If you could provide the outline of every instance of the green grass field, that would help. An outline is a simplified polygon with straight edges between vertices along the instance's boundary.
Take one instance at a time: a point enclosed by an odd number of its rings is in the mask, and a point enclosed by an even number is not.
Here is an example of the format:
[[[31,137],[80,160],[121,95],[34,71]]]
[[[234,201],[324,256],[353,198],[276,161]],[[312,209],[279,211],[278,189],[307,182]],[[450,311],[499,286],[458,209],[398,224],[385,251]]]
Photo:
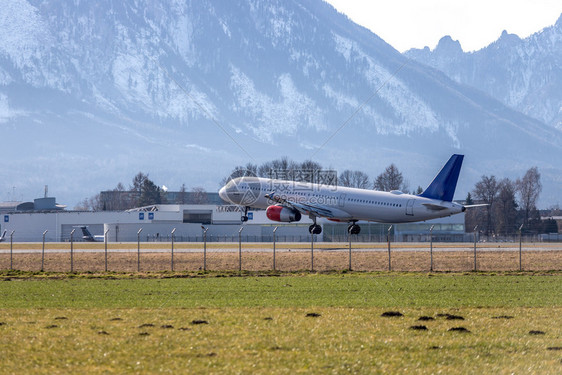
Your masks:
[[[250,275],[240,277],[233,273],[194,274],[190,277],[168,277],[185,275],[151,274],[146,278],[116,274],[90,278],[91,275],[40,275],[0,272],[0,313],[0,373],[296,373],[532,373],[562,373],[562,275],[558,273],[534,274],[464,274],[358,273]],[[398,311],[404,316],[382,317],[388,311]],[[420,321],[421,316],[433,319]]]

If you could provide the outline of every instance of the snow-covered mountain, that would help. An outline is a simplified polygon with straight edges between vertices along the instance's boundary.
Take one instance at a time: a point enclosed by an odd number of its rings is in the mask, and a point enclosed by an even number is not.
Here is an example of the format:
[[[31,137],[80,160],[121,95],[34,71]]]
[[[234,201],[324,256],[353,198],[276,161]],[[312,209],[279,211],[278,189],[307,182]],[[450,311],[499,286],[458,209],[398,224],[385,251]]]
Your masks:
[[[374,177],[393,161],[403,171],[411,186],[426,185],[452,153],[466,153],[465,165],[456,197],[462,199],[483,173],[509,177],[520,177],[529,167],[537,165],[543,177],[545,204],[559,202],[562,183],[562,132],[511,109],[480,91],[455,82],[436,70],[406,58],[374,34],[350,21],[321,0],[195,0],[191,1],[107,0],[90,1],[12,0],[0,8],[0,140],[2,147],[2,167],[0,171],[0,200],[9,198],[15,186],[16,198],[30,199],[40,194],[47,183],[59,202],[72,205],[82,198],[129,181],[138,170],[149,174],[155,182],[174,188],[184,184],[217,190],[219,181],[236,165],[288,156],[294,160],[315,159],[336,169],[360,169]]]
[[[404,55],[440,70],[456,81],[479,89],[515,109],[561,130],[562,130],[562,14],[555,25],[546,28],[524,39],[504,31],[499,39],[485,48],[475,52],[463,52],[460,42],[452,40],[449,36],[443,37],[433,51],[428,48],[408,50]]]

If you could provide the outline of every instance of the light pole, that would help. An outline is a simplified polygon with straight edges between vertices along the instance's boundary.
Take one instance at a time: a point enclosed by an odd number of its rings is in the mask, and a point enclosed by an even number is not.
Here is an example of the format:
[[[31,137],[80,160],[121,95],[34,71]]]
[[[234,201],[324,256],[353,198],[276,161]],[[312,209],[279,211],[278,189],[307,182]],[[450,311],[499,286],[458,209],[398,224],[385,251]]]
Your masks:
[[[143,230],[143,228],[140,228],[137,233],[137,272],[140,272],[140,234]]]
[[[433,239],[432,236],[432,232],[434,228],[434,226],[433,224],[430,228],[430,264],[430,270],[432,273],[433,269],[433,248],[432,243]]]
[[[278,228],[279,227],[275,227],[273,230],[273,269],[275,272],[276,268],[276,232]]]
[[[45,244],[45,237],[48,231],[49,230],[45,230],[43,233],[42,238],[42,251],[41,268],[41,272],[45,271],[44,270],[44,262]]]
[[[241,241],[241,234],[244,228],[243,225],[239,230],[239,271],[243,270],[242,269],[242,258]]]
[[[176,228],[172,228],[174,229],[171,232],[171,270],[173,273],[174,269],[174,240]]]
[[[72,274],[73,270],[73,236],[76,229],[73,229],[70,234],[70,240],[71,246],[70,246],[71,264],[70,271]]]
[[[207,236],[207,232],[208,228],[206,228],[203,226],[201,226],[201,227],[203,231],[203,235],[204,245],[203,252],[204,256],[203,263],[203,270],[206,271],[206,252]]]

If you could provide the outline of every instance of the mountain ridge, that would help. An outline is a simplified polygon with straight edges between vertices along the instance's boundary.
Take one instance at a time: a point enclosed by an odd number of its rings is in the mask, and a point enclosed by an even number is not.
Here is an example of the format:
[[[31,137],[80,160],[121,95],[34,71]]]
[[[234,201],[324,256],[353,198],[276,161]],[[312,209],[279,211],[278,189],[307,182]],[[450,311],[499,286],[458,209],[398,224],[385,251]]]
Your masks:
[[[537,164],[545,179],[545,196],[550,201],[559,199],[562,142],[560,132],[509,108],[477,90],[455,82],[441,72],[408,59],[367,29],[355,24],[320,0],[254,2],[241,0],[218,4],[207,0],[158,4],[147,1],[110,1],[62,3],[56,1],[14,0],[10,9],[0,10],[0,25],[17,33],[0,43],[0,129],[5,143],[5,167],[0,173],[0,193],[11,192],[14,185],[28,196],[48,183],[53,191],[74,202],[125,181],[140,170],[168,186],[203,186],[212,191],[234,166],[288,156],[295,159],[315,158],[337,169],[362,169],[373,177],[394,161],[414,185],[425,185],[451,153],[467,153],[467,170],[456,198],[462,198],[483,173],[515,178],[524,174],[525,170]],[[319,147],[338,130],[342,129],[324,147]],[[27,27],[18,25],[26,19],[34,20]]]
[[[459,42],[448,36],[442,38],[434,50],[428,48],[407,50],[404,54],[408,57],[442,71],[453,80],[479,89],[510,107],[561,130],[562,124],[562,59],[562,13],[556,23],[523,39],[504,30],[498,39],[488,46],[473,52],[464,52]]]

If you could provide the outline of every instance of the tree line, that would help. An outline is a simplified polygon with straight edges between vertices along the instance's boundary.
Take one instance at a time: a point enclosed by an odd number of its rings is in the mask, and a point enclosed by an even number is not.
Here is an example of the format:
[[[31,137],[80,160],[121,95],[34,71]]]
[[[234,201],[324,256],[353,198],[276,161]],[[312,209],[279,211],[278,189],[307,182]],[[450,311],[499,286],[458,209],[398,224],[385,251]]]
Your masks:
[[[319,163],[313,161],[307,160],[301,163],[292,161],[286,157],[266,162],[260,165],[249,163],[244,166],[236,166],[233,170],[230,175],[222,179],[221,185],[224,185],[231,179],[244,176],[251,176],[269,178],[284,179],[299,182],[318,182],[333,185],[365,189],[373,189],[383,191],[400,190],[404,192],[408,192],[408,184],[395,164],[391,164],[380,174],[372,181],[366,173],[358,170],[345,170],[338,175],[333,169],[324,167]],[[419,186],[413,193],[419,194],[424,190]]]
[[[532,166],[523,177],[512,180],[508,178],[499,179],[493,175],[489,176],[483,175],[466,198],[464,204],[485,203],[485,207],[466,210],[466,230],[470,232],[478,225],[478,231],[488,236],[498,235],[507,236],[517,234],[522,225],[522,232],[529,234],[558,232],[558,228],[555,220],[541,220],[536,204],[542,190],[538,168]],[[424,191],[420,185],[411,192],[402,173],[393,162],[372,180],[367,174],[359,170],[345,170],[338,174],[333,169],[324,167],[320,163],[308,160],[299,163],[284,157],[259,164],[249,163],[243,166],[236,166],[229,175],[220,181],[220,186],[225,185],[230,180],[237,177],[248,176],[293,180],[299,182],[315,182],[348,187],[386,191],[399,190],[407,193],[420,194]],[[199,204],[208,203],[207,193],[202,187],[195,187],[190,190],[188,203],[188,194],[185,183],[169,200],[169,194],[151,180],[148,174],[140,172],[133,177],[131,184],[127,189],[121,182],[113,189],[83,200],[75,209],[80,210],[121,210],[157,204],[181,204],[192,203]],[[555,206],[550,214],[562,214]]]
[[[76,210],[95,211],[103,211],[107,210],[116,211],[158,204],[185,204],[189,203],[202,204],[208,203],[208,199],[207,192],[201,187],[194,187],[188,191],[184,182],[178,191],[170,194],[166,189],[162,188],[149,178],[149,175],[139,171],[133,178],[130,186],[126,189],[123,183],[119,182],[115,188],[110,190],[104,191],[89,198],[86,198],[75,207]]]
[[[468,193],[465,204],[482,203],[488,204],[484,209],[478,209],[468,210],[466,216],[466,230],[471,231],[478,225],[477,230],[488,236],[510,236],[518,233],[520,228],[524,234],[553,233],[558,232],[557,222],[551,219],[541,220],[540,213],[536,206],[539,197],[542,190],[542,184],[540,180],[540,174],[537,167],[529,168],[524,176],[513,181],[508,178],[499,179],[493,175],[489,176],[483,175],[480,180],[476,183],[472,193]],[[555,213],[561,211],[555,207],[551,211]]]

